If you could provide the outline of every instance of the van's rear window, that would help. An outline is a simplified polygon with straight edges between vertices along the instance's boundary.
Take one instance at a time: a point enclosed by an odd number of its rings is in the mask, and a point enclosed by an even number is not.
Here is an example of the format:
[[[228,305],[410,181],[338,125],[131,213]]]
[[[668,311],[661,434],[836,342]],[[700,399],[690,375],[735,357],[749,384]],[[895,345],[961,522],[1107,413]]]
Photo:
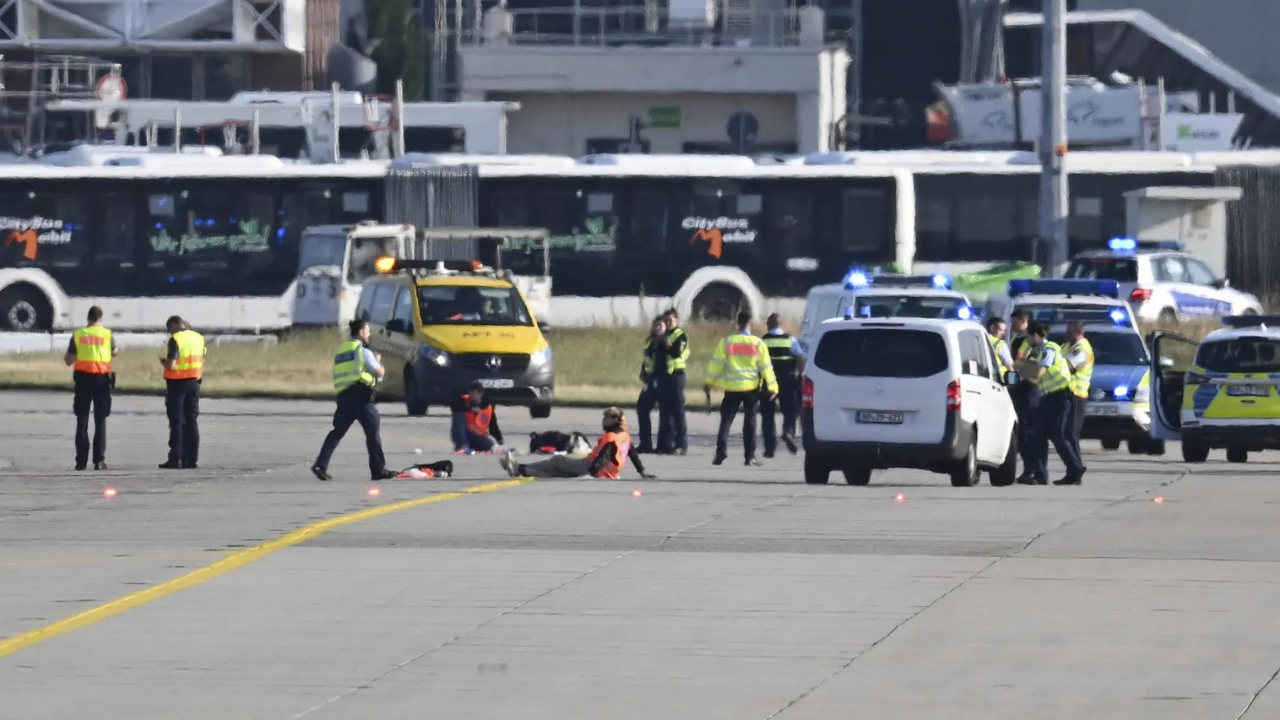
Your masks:
[[[911,378],[928,377],[942,372],[948,368],[947,350],[942,335],[936,332],[916,330],[867,328],[863,329],[834,330],[823,335],[814,355],[813,365],[835,375],[898,378]]]

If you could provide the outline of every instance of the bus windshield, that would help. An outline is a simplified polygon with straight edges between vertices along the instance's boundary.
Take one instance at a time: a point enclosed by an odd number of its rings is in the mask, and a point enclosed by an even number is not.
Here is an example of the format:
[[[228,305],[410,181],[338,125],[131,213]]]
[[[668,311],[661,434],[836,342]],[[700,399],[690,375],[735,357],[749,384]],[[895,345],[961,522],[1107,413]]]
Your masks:
[[[459,286],[432,285],[418,287],[418,298],[423,325],[477,325],[500,326],[532,326],[530,314],[517,290],[511,287]]]
[[[961,298],[941,296],[925,297],[868,296],[856,298],[855,317],[887,318],[892,317],[930,318],[944,318],[955,319],[960,308],[964,307],[968,304]]]

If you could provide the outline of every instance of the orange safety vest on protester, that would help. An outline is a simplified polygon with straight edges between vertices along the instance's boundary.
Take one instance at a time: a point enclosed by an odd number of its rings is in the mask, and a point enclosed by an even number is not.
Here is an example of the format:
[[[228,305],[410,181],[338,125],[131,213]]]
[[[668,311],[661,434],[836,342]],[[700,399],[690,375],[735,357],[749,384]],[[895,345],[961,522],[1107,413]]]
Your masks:
[[[192,330],[184,330],[173,334],[172,338],[177,344],[178,356],[170,368],[164,370],[163,377],[167,380],[190,379],[202,379],[204,359],[206,352],[205,342],[202,335]]]
[[[465,415],[466,429],[471,433],[476,435],[485,436],[489,435],[489,431],[493,415],[493,405],[473,410],[469,404]]]
[[[615,459],[600,468],[597,477],[607,479],[618,479],[625,466],[631,447],[631,436],[626,431],[621,432],[609,432],[600,437],[595,448],[588,457],[589,461],[593,463],[605,447],[611,443],[616,445]]]
[[[90,326],[76,330],[73,334],[76,353],[76,360],[73,369],[78,372],[101,375],[109,374],[111,370],[112,350],[112,332],[104,327]]]

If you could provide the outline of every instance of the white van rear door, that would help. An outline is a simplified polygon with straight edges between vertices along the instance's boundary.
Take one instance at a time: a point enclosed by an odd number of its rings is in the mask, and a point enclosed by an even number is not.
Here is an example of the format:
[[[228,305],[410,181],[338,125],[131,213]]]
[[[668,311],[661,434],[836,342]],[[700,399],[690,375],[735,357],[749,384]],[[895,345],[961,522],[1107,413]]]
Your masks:
[[[820,335],[807,371],[814,384],[814,434],[819,441],[914,443],[940,443],[945,431],[947,408],[947,387],[952,375],[944,334],[931,329],[904,328],[900,323],[866,323],[854,328],[832,328]]]

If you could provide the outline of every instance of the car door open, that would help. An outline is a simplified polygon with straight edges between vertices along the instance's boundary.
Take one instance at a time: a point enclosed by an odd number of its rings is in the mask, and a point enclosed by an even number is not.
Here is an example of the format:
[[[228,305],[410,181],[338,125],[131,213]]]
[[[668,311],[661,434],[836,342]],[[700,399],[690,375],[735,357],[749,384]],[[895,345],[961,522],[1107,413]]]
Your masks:
[[[1150,374],[1151,380],[1151,417],[1150,436],[1157,440],[1181,440],[1181,409],[1183,405],[1186,373],[1193,365],[1198,342],[1173,333],[1157,332],[1152,335],[1152,346]]]

